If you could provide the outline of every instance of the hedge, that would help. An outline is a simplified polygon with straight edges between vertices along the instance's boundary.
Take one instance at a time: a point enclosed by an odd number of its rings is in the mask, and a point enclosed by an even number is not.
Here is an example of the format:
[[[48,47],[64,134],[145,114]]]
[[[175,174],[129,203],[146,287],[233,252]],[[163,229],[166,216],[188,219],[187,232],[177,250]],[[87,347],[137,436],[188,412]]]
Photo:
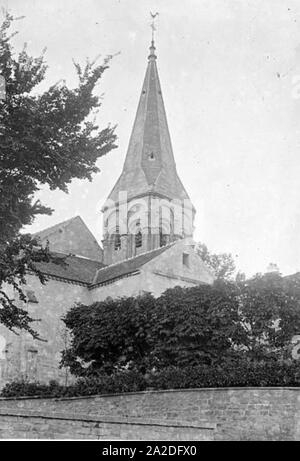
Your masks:
[[[77,380],[75,384],[67,386],[60,385],[55,381],[51,381],[48,385],[37,382],[29,382],[25,380],[17,381],[6,384],[0,393],[1,397],[35,396],[44,397],[69,397],[93,395],[97,394],[116,393],[140,391],[145,389],[147,385],[144,378],[141,374],[133,372],[124,372],[111,375],[104,375],[96,377]]]
[[[127,371],[116,373],[112,375],[101,375],[91,378],[79,379],[75,384],[68,386],[61,385],[54,381],[47,384],[42,384],[38,382],[18,381],[7,384],[2,390],[0,396],[5,397],[36,396],[45,397],[70,397],[114,393],[134,392],[141,391],[151,388],[155,390],[164,389],[182,389],[210,387],[249,387],[300,386],[300,365],[295,361],[280,363],[276,361],[253,363],[242,362],[229,364],[225,367],[215,367],[201,366],[180,368],[174,366],[168,367],[161,371],[143,375],[139,372]]]

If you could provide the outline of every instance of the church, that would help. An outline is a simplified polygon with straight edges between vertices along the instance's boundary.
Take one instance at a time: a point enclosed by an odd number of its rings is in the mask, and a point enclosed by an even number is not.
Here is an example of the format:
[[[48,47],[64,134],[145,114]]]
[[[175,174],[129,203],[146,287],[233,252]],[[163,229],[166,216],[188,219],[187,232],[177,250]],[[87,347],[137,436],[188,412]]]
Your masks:
[[[155,43],[152,39],[144,81],[122,172],[102,209],[103,217],[103,237],[101,246],[80,217],[80,215],[39,232],[35,236],[43,246],[48,244],[51,252],[65,260],[65,264],[39,263],[38,268],[48,279],[43,286],[35,275],[29,273],[25,289],[27,304],[20,302],[20,306],[27,309],[31,317],[39,320],[33,326],[43,340],[36,340],[23,331],[18,336],[0,324],[0,387],[10,381],[24,379],[32,381],[48,382],[53,379],[63,384],[68,384],[71,378],[67,370],[59,367],[61,353],[68,345],[68,334],[61,319],[66,312],[76,304],[89,305],[110,297],[135,296],[149,291],[156,297],[167,289],[177,286],[191,287],[202,283],[212,284],[214,276],[195,251],[193,236],[195,209],[177,173],[158,73]]]

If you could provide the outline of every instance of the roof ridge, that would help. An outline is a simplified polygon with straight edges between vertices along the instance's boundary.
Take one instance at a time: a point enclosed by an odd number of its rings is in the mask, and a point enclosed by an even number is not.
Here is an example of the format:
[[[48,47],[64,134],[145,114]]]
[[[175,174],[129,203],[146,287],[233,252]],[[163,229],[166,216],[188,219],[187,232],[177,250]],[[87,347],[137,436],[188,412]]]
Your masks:
[[[61,251],[50,251],[50,254],[62,256],[67,258],[72,257],[73,257],[84,260],[85,261],[89,261],[95,263],[104,264],[103,262],[96,259],[94,259],[80,255],[74,253],[68,252],[69,253],[65,253]],[[107,267],[106,265],[105,267]]]
[[[82,259],[88,261],[96,262],[102,264],[103,264],[102,261],[96,260],[98,259],[93,259],[85,256],[73,253],[68,253],[67,257],[68,256],[70,256]]]

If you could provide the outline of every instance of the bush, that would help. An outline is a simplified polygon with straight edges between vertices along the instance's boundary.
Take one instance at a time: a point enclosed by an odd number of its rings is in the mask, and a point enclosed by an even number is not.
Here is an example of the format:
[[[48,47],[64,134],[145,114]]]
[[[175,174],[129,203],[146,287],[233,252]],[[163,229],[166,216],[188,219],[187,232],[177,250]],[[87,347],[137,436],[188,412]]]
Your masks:
[[[131,392],[144,390],[146,388],[147,384],[144,378],[140,373],[132,372],[124,372],[111,375],[104,375],[90,378],[80,379],[73,385],[65,386],[61,385],[54,381],[51,381],[48,385],[37,382],[19,381],[6,384],[2,390],[0,396],[5,397],[38,396],[41,397],[71,397],[93,395],[98,394]]]
[[[5,385],[1,392],[1,397],[14,397],[29,396],[52,397],[61,396],[63,387],[56,382],[51,380],[49,384],[43,384],[36,382],[29,382],[24,380],[11,382]]]
[[[108,299],[89,306],[77,305],[68,311],[63,320],[71,334],[71,343],[63,353],[61,365],[68,368],[73,375],[80,377],[86,377],[102,373],[112,374],[117,370],[129,369],[144,373],[150,372],[153,368],[162,369],[171,365],[183,367],[199,365],[203,363],[209,364],[221,358],[226,357],[232,352],[232,338],[241,338],[243,334],[238,315],[239,304],[237,300],[238,289],[235,285],[221,282],[212,286],[205,285],[189,288],[177,287],[167,290],[157,299],[149,293],[136,297]]]
[[[218,366],[214,367],[205,366],[187,367],[183,368],[173,367],[169,367],[156,374],[150,375],[148,383],[155,389],[183,388],[226,387],[249,387],[253,386],[257,387],[288,386],[300,386],[300,371],[299,366],[296,362],[284,363],[278,363],[277,361],[250,363],[252,362],[241,361],[230,364],[225,367]]]
[[[245,354],[252,361],[267,361],[271,355],[281,360],[291,355],[292,337],[300,332],[300,290],[297,284],[277,274],[267,274],[263,276],[258,275],[249,280],[234,283],[218,280],[212,285],[203,285],[187,288],[177,287],[167,290],[156,299],[149,293],[136,297],[118,298],[97,302],[90,306],[78,305],[68,311],[64,319],[66,326],[70,332],[71,342],[63,353],[61,364],[77,377],[85,377],[96,376],[100,373],[111,374],[124,370],[134,370],[144,374],[156,370],[163,370],[167,367],[213,367],[217,363],[223,367],[234,354],[244,361]]]
[[[156,372],[148,373],[144,375],[139,372],[128,371],[109,375],[100,375],[96,377],[80,379],[74,384],[70,386],[62,386],[53,381],[48,384],[32,383],[24,381],[10,383],[5,386],[1,393],[2,397],[36,396],[43,397],[72,397],[111,393],[118,393],[142,391],[148,388],[155,389],[185,389],[211,387],[252,387],[300,386],[300,368],[298,363],[294,361],[280,363],[274,360],[267,362],[249,362],[245,360],[230,363],[225,366],[210,367],[206,365],[190,367],[182,367],[171,366]]]

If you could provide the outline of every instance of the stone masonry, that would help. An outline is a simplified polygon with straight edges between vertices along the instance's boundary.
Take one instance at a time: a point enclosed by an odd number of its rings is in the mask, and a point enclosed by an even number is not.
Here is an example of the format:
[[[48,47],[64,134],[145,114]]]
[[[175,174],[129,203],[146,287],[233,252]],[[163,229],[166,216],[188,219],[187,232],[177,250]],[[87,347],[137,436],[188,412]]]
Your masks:
[[[51,399],[30,398],[8,399],[0,399],[0,438],[11,438],[91,439],[154,440],[300,440],[300,388],[221,388],[217,389],[201,389],[140,392],[136,393],[105,395],[77,398]]]

